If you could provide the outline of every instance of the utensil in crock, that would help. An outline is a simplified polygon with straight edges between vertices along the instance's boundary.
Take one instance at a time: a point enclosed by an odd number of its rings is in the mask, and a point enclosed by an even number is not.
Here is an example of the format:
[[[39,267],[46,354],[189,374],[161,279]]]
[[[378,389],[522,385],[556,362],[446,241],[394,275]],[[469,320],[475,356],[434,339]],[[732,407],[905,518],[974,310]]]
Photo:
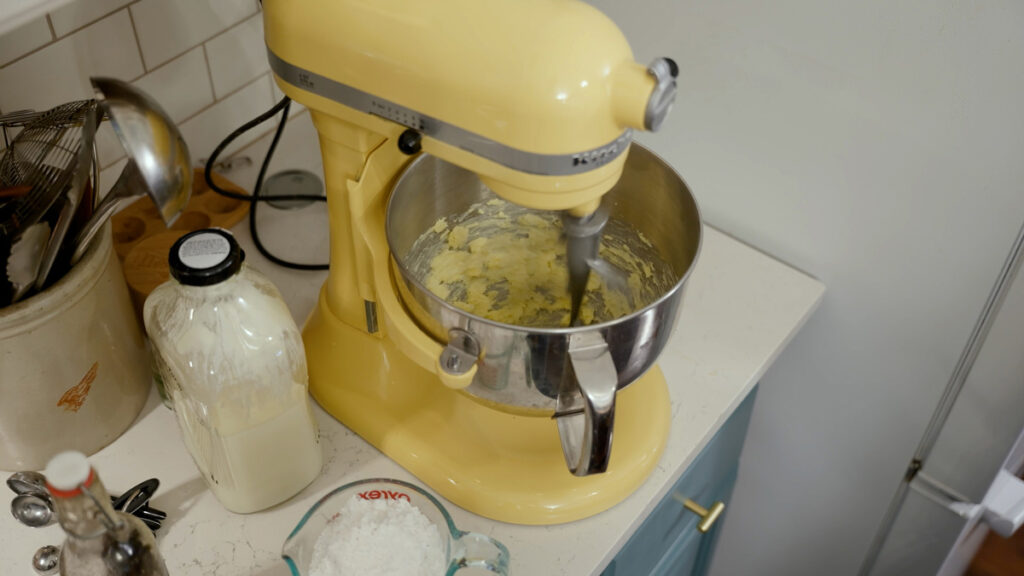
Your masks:
[[[95,77],[91,80],[101,106],[109,116],[115,132],[129,157],[128,163],[111,189],[80,232],[72,259],[73,264],[79,259],[96,233],[112,214],[123,199],[147,193],[153,201],[166,225],[170,226],[187,204],[191,192],[192,170],[188,148],[177,127],[157,102],[140,90],[125,82],[109,78]]]
[[[445,576],[451,576],[461,569],[469,567],[484,569],[503,576],[507,576],[509,572],[509,552],[501,542],[482,534],[463,531],[457,528],[448,512],[436,498],[417,486],[400,480],[376,478],[357,481],[342,486],[328,493],[308,510],[283,544],[282,555],[294,576],[309,576],[315,545],[320,535],[331,522],[339,520],[338,513],[353,497],[371,499],[390,498],[407,500],[421,512],[437,527],[446,559]]]
[[[95,102],[91,102],[84,113],[78,150],[74,165],[69,168],[72,172],[69,186],[63,197],[63,202],[51,236],[42,257],[35,283],[36,289],[43,290],[51,276],[58,256],[63,250],[65,242],[82,200],[85,195],[90,176],[90,172],[93,168],[93,143],[96,131],[103,114]],[[98,186],[98,171],[94,178],[94,186]]]
[[[17,136],[0,159],[0,187],[27,188],[27,192],[12,199],[14,210],[10,217],[0,221],[0,235],[11,239],[11,258],[7,268],[7,275],[14,289],[11,302],[16,302],[28,294],[31,288],[42,290],[50,279],[65,236],[71,224],[89,179],[92,153],[92,136],[98,119],[96,101],[83,100],[60,105],[34,117]],[[59,206],[59,214],[52,229],[44,219],[53,206]]]
[[[13,289],[11,303],[20,301],[32,288],[36,283],[48,244],[51,243],[51,230],[48,222],[37,222],[25,229],[12,244],[6,267],[6,276]]]

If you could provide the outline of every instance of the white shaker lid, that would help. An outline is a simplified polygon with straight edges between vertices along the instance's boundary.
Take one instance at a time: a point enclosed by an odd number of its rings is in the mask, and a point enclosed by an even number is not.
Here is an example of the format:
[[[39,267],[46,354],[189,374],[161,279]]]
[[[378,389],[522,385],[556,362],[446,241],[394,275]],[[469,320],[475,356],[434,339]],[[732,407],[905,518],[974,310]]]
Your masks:
[[[91,466],[84,454],[76,451],[67,451],[54,456],[48,463],[44,472],[48,485],[60,491],[74,491],[81,485],[87,483],[91,474]]]

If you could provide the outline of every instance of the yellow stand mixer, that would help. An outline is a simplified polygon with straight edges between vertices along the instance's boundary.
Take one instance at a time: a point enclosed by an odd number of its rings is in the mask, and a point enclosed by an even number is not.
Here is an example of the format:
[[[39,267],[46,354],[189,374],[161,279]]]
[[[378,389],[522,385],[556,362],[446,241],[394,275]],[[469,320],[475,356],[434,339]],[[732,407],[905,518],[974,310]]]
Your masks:
[[[331,270],[304,331],[312,394],[328,412],[452,502],[478,514],[513,523],[548,524],[575,520],[607,509],[633,492],[656,465],[667,439],[670,404],[663,376],[655,366],[620,393],[614,407],[615,452],[599,469],[585,463],[575,476],[566,469],[559,427],[551,411],[501,405],[474,394],[472,384],[486,351],[456,341],[459,331],[435,334],[410,314],[402,283],[392,265],[385,229],[387,201],[397,179],[421,151],[476,174],[485,185],[506,200],[532,208],[589,214],[621,177],[634,129],[657,129],[675,95],[675,64],[664,58],[646,66],[634,62],[628,43],[614,24],[594,8],[574,0],[264,0],[263,7],[268,56],[279,86],[289,97],[309,108],[320,138],[330,221]],[[592,439],[585,434],[583,451],[591,449]]]

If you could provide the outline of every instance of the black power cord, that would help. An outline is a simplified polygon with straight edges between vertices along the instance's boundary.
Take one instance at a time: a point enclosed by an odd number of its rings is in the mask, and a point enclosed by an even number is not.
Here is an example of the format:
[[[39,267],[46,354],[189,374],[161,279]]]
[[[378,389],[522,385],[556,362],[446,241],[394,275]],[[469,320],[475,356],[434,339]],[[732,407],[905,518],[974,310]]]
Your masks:
[[[259,202],[290,200],[326,201],[326,197],[317,195],[260,195],[265,175],[270,161],[275,151],[287,121],[291,100],[286,96],[270,109],[240,127],[227,136],[214,150],[205,164],[204,177],[208,186],[217,193],[226,197],[250,203],[249,219],[251,236],[258,251],[266,258],[276,264],[287,268],[301,270],[328,270],[328,264],[310,264],[291,262],[273,255],[263,244],[258,234],[256,222],[256,210]],[[270,145],[262,163],[252,194],[248,195],[225,190],[217,186],[212,179],[212,168],[225,148],[241,135],[272,117],[281,111],[281,117]]]

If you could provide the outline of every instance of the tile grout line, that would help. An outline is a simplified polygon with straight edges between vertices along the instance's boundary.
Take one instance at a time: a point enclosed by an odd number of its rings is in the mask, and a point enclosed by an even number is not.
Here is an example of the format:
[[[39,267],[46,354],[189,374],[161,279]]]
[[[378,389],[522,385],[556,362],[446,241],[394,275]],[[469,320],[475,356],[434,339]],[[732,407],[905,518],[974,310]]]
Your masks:
[[[112,167],[127,157],[127,153],[124,151],[122,151],[122,154],[111,161],[105,165],[100,164],[100,172],[104,171]]]
[[[55,38],[48,42],[26,53],[0,65],[1,70],[26,58],[103,20],[122,10],[127,10],[144,70],[148,71],[147,64],[142,53],[141,45],[130,7],[142,0],[135,0],[127,4],[68,32],[62,36],[57,37],[51,23],[51,35]],[[238,27],[257,15],[261,12],[257,9],[255,13],[247,16],[228,27],[221,30],[209,37],[199,41],[181,52],[174,55],[152,69],[155,69],[185,54],[197,46],[202,45]],[[49,13],[47,19],[49,23]]]
[[[58,37],[53,26],[49,14],[46,15],[47,22],[50,28],[52,39],[46,43],[33,49],[26,53],[0,65],[0,71],[51,46],[113,15],[122,10],[126,10],[130,5],[137,2],[133,2],[110,12],[86,24],[72,30],[62,36]],[[142,66],[145,68],[144,61]]]
[[[221,99],[216,99],[211,103],[202,108],[198,111],[183,119],[175,122],[175,125],[180,126],[185,123],[210,110],[218,104],[251,86],[255,83],[269,76],[269,71],[256,77],[226,95]],[[125,157],[125,155],[122,155],[105,166],[101,166],[101,170],[108,168]],[[259,132],[258,137],[262,138],[266,132]],[[233,156],[238,153],[241,149],[230,155]],[[252,144],[252,142],[242,147],[245,148]],[[270,100],[273,101],[273,96]]]
[[[179,126],[195,118],[201,114],[209,110],[215,106],[254,84],[258,81],[264,78],[267,74],[266,73],[260,75],[249,81],[225,95],[224,98],[216,99],[211,103],[189,116],[175,123]]]
[[[81,31],[86,28],[117,13],[118,12],[126,9],[131,5],[136,3],[140,0],[135,0],[131,2],[128,2],[121,6],[89,21],[70,30],[66,33],[62,35],[57,35],[54,28],[54,33],[55,39],[62,39]],[[47,14],[48,19],[51,14]]]
[[[239,27],[255,17],[260,16],[260,12],[258,9],[256,12],[245,17],[230,26],[219,31],[213,35],[201,41],[204,44],[213,40]]]
[[[276,98],[275,89],[274,91],[276,85],[273,77],[272,72],[268,72],[270,83],[269,81],[270,96],[270,100],[272,104],[276,105],[277,100]]]
[[[141,74],[127,81],[133,83],[174,63],[180,60],[201,46],[198,45],[193,47],[188,51],[181,54],[172,59],[165,62],[151,69],[145,71]]]
[[[221,30],[209,37],[199,40],[194,44],[190,46],[186,49],[174,55],[166,60],[165,62],[177,58],[200,45],[204,45],[214,39],[230,31],[244,23],[255,15],[249,15],[228,27]]]
[[[207,76],[213,100],[212,104],[218,101],[216,86],[212,72],[212,68],[209,61],[209,56],[206,44],[205,42],[200,45],[203,53],[205,66],[206,66]]]
[[[0,70],[2,70],[51,46],[60,40],[52,40],[27,52],[1,65],[0,66]]]
[[[264,130],[254,130],[255,133],[249,141],[243,144],[236,150],[222,157],[221,160],[229,160],[245,153],[250,148],[256,145],[261,140],[272,134],[277,129],[277,124],[268,127]],[[308,113],[308,108],[294,115],[290,115],[285,123],[290,123],[294,121],[303,114]]]
[[[260,132],[258,136],[228,156],[227,159],[233,158],[244,152],[248,149],[256,145],[261,140],[276,130],[276,125],[275,125],[262,132]],[[296,120],[303,114],[308,114],[310,110],[306,109],[288,118],[286,126]]]
[[[143,69],[143,76],[150,71],[150,70],[146,62],[146,59],[143,52],[139,35],[130,6],[124,8],[127,10],[131,28]]]

